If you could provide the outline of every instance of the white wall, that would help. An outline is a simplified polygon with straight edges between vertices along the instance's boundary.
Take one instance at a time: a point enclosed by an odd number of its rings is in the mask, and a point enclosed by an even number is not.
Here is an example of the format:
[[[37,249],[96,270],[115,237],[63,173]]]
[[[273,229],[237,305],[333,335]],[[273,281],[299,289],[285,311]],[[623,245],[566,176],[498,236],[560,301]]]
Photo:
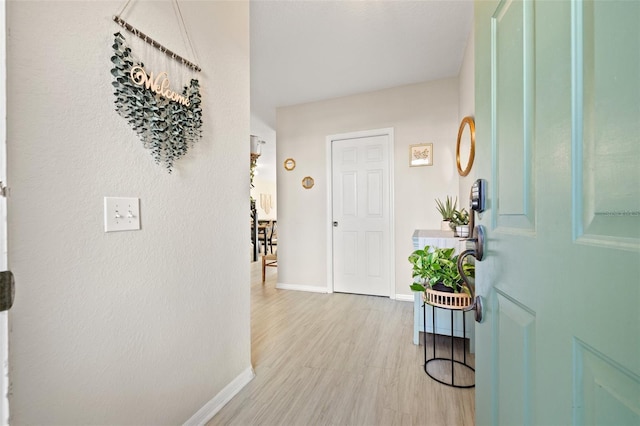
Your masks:
[[[8,174],[12,192],[9,202],[9,264],[16,277],[16,301],[10,315],[11,424],[182,424],[250,366],[249,274],[247,256],[249,201],[249,18],[247,2],[179,2],[203,71],[199,76],[203,96],[204,136],[170,175],[157,165],[125,121],[114,110],[110,71],[113,34],[120,29],[110,20],[125,2],[68,1],[14,1],[8,3]],[[123,17],[171,49],[187,54],[171,1],[133,2]],[[142,231],[103,233],[103,196],[132,196],[141,198]],[[172,85],[182,86],[181,75],[170,74]],[[162,54],[149,48],[139,50],[139,56]]]
[[[459,76],[459,123],[464,117],[468,116],[475,117],[475,68],[474,63],[475,57],[474,53],[475,45],[474,32],[472,28],[469,35]],[[460,178],[459,193],[460,206],[467,208],[469,211],[468,202],[470,188],[477,177],[475,171],[476,169],[473,165],[468,175]]]
[[[441,218],[435,207],[434,199],[457,195],[459,191],[455,159],[455,148],[458,126],[458,78],[452,78],[301,105],[277,109],[278,165],[290,156],[296,160],[296,168],[290,172],[278,167],[278,197],[279,245],[278,280],[280,284],[291,286],[308,286],[319,290],[326,289],[327,278],[326,257],[327,245],[326,230],[330,220],[327,216],[326,199],[328,180],[326,173],[326,136],[336,134],[389,127],[394,128],[395,142],[394,152],[395,160],[395,245],[396,293],[410,295],[411,269],[406,257],[413,251],[412,236],[415,229],[439,229]],[[409,167],[409,144],[433,143],[435,165],[423,167]],[[301,181],[304,176],[313,176],[316,185],[308,191],[302,187]]]

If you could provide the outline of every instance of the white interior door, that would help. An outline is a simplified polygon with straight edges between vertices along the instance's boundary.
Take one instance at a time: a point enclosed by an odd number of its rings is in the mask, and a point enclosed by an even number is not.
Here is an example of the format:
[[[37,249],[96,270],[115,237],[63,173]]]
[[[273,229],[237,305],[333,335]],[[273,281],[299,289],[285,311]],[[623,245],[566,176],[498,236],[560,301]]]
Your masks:
[[[338,292],[385,296],[391,296],[390,261],[391,228],[390,201],[390,134],[379,134],[378,135],[336,139],[331,140],[332,165],[333,279],[333,291]]]
[[[640,1],[554,1],[506,0],[475,2],[477,176],[488,180],[487,210],[478,222],[486,228],[485,259],[476,263],[477,292],[485,298],[485,320],[476,326],[476,423],[480,425],[640,425],[640,105]]]

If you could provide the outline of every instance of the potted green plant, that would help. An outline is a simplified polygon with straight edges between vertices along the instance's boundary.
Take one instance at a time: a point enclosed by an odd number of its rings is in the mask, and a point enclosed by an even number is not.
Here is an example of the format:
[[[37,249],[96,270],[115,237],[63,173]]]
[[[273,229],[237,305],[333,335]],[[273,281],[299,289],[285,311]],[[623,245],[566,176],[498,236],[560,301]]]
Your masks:
[[[408,258],[413,267],[412,275],[415,283],[410,286],[413,291],[426,291],[427,287],[437,291],[458,293],[463,292],[470,295],[470,291],[464,284],[464,282],[457,268],[458,255],[455,255],[455,249],[451,248],[442,248],[432,247],[427,245],[422,249],[415,250]],[[474,277],[475,268],[473,264],[465,262],[463,265],[465,275],[469,277]]]
[[[470,218],[469,214],[465,208],[460,209],[462,210],[456,210],[453,215],[452,219],[450,221],[450,226],[456,235],[460,237],[465,238],[469,236],[469,224]]]
[[[442,215],[442,221],[441,230],[450,230],[450,222],[453,217],[457,207],[457,196],[454,201],[451,197],[447,196],[446,200],[444,202],[439,199],[435,199],[438,212]]]

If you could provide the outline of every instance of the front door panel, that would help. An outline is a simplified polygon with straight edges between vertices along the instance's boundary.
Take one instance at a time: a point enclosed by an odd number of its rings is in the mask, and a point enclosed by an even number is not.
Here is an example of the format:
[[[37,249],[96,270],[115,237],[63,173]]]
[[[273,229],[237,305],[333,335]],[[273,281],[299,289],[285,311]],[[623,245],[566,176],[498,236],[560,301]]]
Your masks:
[[[510,1],[502,3],[496,10],[491,19],[492,30],[491,47],[494,60],[492,67],[492,95],[495,100],[493,104],[492,124],[496,130],[493,144],[496,160],[494,164],[491,184],[499,202],[493,212],[493,223],[512,232],[534,232],[534,204],[533,158],[534,146],[532,128],[534,111],[533,107],[534,55],[534,35],[532,25],[534,9],[531,2]]]
[[[476,424],[595,424],[640,425],[640,189],[640,26],[640,3],[627,1],[508,1],[480,1],[475,4],[476,112],[477,176],[489,180],[488,208],[478,221],[487,228],[486,259],[477,263],[477,293],[485,298],[485,321],[476,327]]]
[[[638,22],[640,18],[640,3],[636,1],[628,2],[607,2],[597,1],[575,4],[574,33],[576,52],[574,59],[574,80],[583,90],[575,94],[575,125],[577,136],[574,140],[576,183],[576,207],[574,220],[577,238],[586,243],[625,246],[637,249],[640,241],[640,227],[637,222],[640,209],[640,166],[637,160],[640,155],[640,87],[639,78],[640,74]],[[616,140],[616,150],[611,150],[609,140]]]

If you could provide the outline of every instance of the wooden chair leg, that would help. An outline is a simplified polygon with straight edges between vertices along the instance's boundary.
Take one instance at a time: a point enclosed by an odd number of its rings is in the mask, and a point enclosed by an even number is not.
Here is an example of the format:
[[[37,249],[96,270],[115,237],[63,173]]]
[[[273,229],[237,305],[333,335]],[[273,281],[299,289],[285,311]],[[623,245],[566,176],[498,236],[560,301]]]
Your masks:
[[[262,258],[262,281],[263,285],[265,283],[266,269],[266,260],[264,255]]]

